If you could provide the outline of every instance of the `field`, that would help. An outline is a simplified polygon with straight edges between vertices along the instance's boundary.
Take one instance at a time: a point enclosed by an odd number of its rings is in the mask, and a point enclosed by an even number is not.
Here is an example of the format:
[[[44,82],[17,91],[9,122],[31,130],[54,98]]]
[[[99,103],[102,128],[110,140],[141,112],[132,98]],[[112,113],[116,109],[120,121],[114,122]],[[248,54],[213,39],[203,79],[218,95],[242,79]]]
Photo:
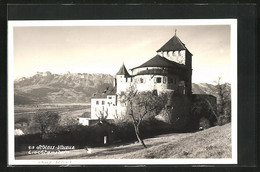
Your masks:
[[[31,118],[35,115],[37,111],[57,111],[59,114],[61,118],[60,119],[60,125],[67,125],[68,122],[77,122],[77,117],[81,116],[84,114],[85,117],[90,117],[90,103],[82,104],[76,103],[78,104],[44,104],[26,105],[14,106],[15,124],[15,129],[20,129],[26,134],[30,134],[30,131],[27,130],[30,123]]]
[[[201,131],[194,133],[176,133],[161,135],[157,136],[153,138],[149,138],[144,140],[148,148],[144,149],[139,143],[130,143],[122,145],[94,148],[72,150],[59,154],[26,155],[24,153],[19,156],[19,153],[16,157],[16,159],[133,159],[144,158],[146,159],[153,158],[157,159],[162,158],[231,158],[232,147],[231,144],[231,125],[230,123],[223,126],[217,126]]]

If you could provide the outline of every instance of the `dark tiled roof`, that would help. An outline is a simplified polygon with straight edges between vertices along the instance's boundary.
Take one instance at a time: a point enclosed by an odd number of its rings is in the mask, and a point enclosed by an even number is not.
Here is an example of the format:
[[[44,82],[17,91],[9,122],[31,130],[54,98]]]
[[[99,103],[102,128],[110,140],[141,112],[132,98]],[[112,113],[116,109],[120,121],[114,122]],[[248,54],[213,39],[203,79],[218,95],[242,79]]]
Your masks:
[[[186,47],[184,43],[182,43],[182,41],[175,35],[167,42],[158,50],[157,51],[157,52],[166,51],[173,51],[186,50],[190,53],[188,49]]]
[[[124,64],[123,64],[119,71],[115,74],[117,75],[121,75],[130,76],[128,72],[127,73],[127,69],[126,69]]]
[[[169,60],[164,57],[160,56],[161,55],[156,55],[156,56],[149,60],[143,64],[139,66],[132,69],[132,70],[137,68],[148,67],[169,67],[167,68],[181,67],[181,68],[185,67],[184,65],[176,63],[177,62],[171,61]]]
[[[85,112],[79,117],[90,118],[91,118],[91,116],[90,112]]]
[[[91,98],[107,98],[108,95],[116,95],[116,87],[112,87],[112,88],[109,87],[102,92],[103,93],[99,93],[97,92],[92,94]]]

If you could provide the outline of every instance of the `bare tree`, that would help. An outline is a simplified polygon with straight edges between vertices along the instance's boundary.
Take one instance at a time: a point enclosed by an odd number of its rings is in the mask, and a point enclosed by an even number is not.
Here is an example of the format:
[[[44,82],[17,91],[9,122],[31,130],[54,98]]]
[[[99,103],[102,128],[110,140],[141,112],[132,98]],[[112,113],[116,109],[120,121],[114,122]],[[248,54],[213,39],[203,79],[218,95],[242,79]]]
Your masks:
[[[98,114],[95,115],[98,117],[100,123],[102,123],[107,119],[108,115],[108,109],[104,109],[103,111],[99,110]]]
[[[134,86],[131,86],[126,92],[122,92],[120,95],[120,100],[122,104],[126,107],[126,116],[130,117],[131,120],[134,127],[136,136],[138,140],[143,146],[145,148],[147,148],[140,134],[140,126],[144,120],[148,120],[151,119],[157,115],[163,108],[165,104],[164,97],[166,96],[158,96],[157,94],[150,92],[138,92]]]
[[[230,122],[231,118],[231,95],[230,85],[229,87],[228,83],[222,83],[222,78],[220,77],[219,76],[216,82],[217,86],[216,84],[218,99],[218,112],[219,118],[223,117],[227,117]]]

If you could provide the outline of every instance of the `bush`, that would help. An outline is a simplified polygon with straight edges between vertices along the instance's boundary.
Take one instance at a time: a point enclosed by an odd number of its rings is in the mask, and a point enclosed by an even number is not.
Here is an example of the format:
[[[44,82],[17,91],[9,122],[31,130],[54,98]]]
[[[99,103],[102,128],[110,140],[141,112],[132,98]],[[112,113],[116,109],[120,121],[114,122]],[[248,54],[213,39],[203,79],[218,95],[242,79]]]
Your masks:
[[[15,136],[15,152],[24,151],[28,151],[28,146],[47,145],[54,145],[52,146],[62,145],[75,146],[75,148],[83,148],[87,146],[89,147],[94,146],[104,146],[104,136],[107,136],[108,140],[107,139],[107,144],[112,144],[118,142],[124,142],[135,141],[136,137],[133,125],[131,122],[123,121],[125,122],[105,122],[102,124],[98,124],[91,126],[84,126],[80,125],[66,126],[60,127],[56,132],[48,133],[48,137],[41,137],[41,133],[35,134],[25,135],[19,136]],[[160,134],[168,133],[172,131],[171,125],[165,123],[154,119],[155,120],[144,121],[141,126],[141,135],[145,138],[154,136]]]
[[[106,136],[111,137],[112,133],[112,126],[108,124],[104,124],[102,125],[86,126],[78,125],[62,127],[60,127],[59,131],[50,133],[48,133],[48,137],[41,137],[40,133],[36,134],[17,136],[15,138],[16,151],[23,151],[27,150],[28,152],[28,146],[37,145],[41,145],[45,144],[50,145],[64,145],[75,146],[75,148],[82,148],[86,146],[99,146],[103,145],[103,140],[105,135]]]
[[[173,128],[171,124],[168,124],[162,121],[156,120],[157,119],[153,119],[149,120],[144,120],[140,127],[140,132],[141,136],[145,138],[150,137],[161,134],[169,133],[173,131]],[[125,121],[120,123],[120,122],[113,123],[111,124],[115,127],[114,128],[113,134],[115,135],[115,139],[117,140],[121,140],[123,142],[136,140],[136,137],[134,127],[131,121]]]
[[[42,143],[41,134],[29,134],[27,135],[15,136],[15,152],[26,151],[28,151],[28,146],[32,146],[35,145],[40,144]]]

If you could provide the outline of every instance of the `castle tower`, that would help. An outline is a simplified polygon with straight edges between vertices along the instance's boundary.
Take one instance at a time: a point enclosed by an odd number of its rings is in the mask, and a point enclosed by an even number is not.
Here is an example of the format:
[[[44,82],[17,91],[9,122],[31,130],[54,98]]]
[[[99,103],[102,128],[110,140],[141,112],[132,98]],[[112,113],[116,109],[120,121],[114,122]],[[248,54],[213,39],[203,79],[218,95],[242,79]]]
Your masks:
[[[192,55],[185,45],[178,37],[176,33],[177,30],[175,30],[175,35],[168,41],[159,49],[157,50],[157,54],[171,61],[173,61],[177,63],[185,65],[186,71],[182,78],[183,82],[179,83],[185,87],[185,94],[190,95],[192,94]]]
[[[121,91],[125,91],[128,87],[131,77],[130,79],[130,75],[127,70],[124,64],[123,64],[119,70],[116,74],[115,79],[115,84],[114,84],[116,87],[117,92],[115,93],[120,93]]]

